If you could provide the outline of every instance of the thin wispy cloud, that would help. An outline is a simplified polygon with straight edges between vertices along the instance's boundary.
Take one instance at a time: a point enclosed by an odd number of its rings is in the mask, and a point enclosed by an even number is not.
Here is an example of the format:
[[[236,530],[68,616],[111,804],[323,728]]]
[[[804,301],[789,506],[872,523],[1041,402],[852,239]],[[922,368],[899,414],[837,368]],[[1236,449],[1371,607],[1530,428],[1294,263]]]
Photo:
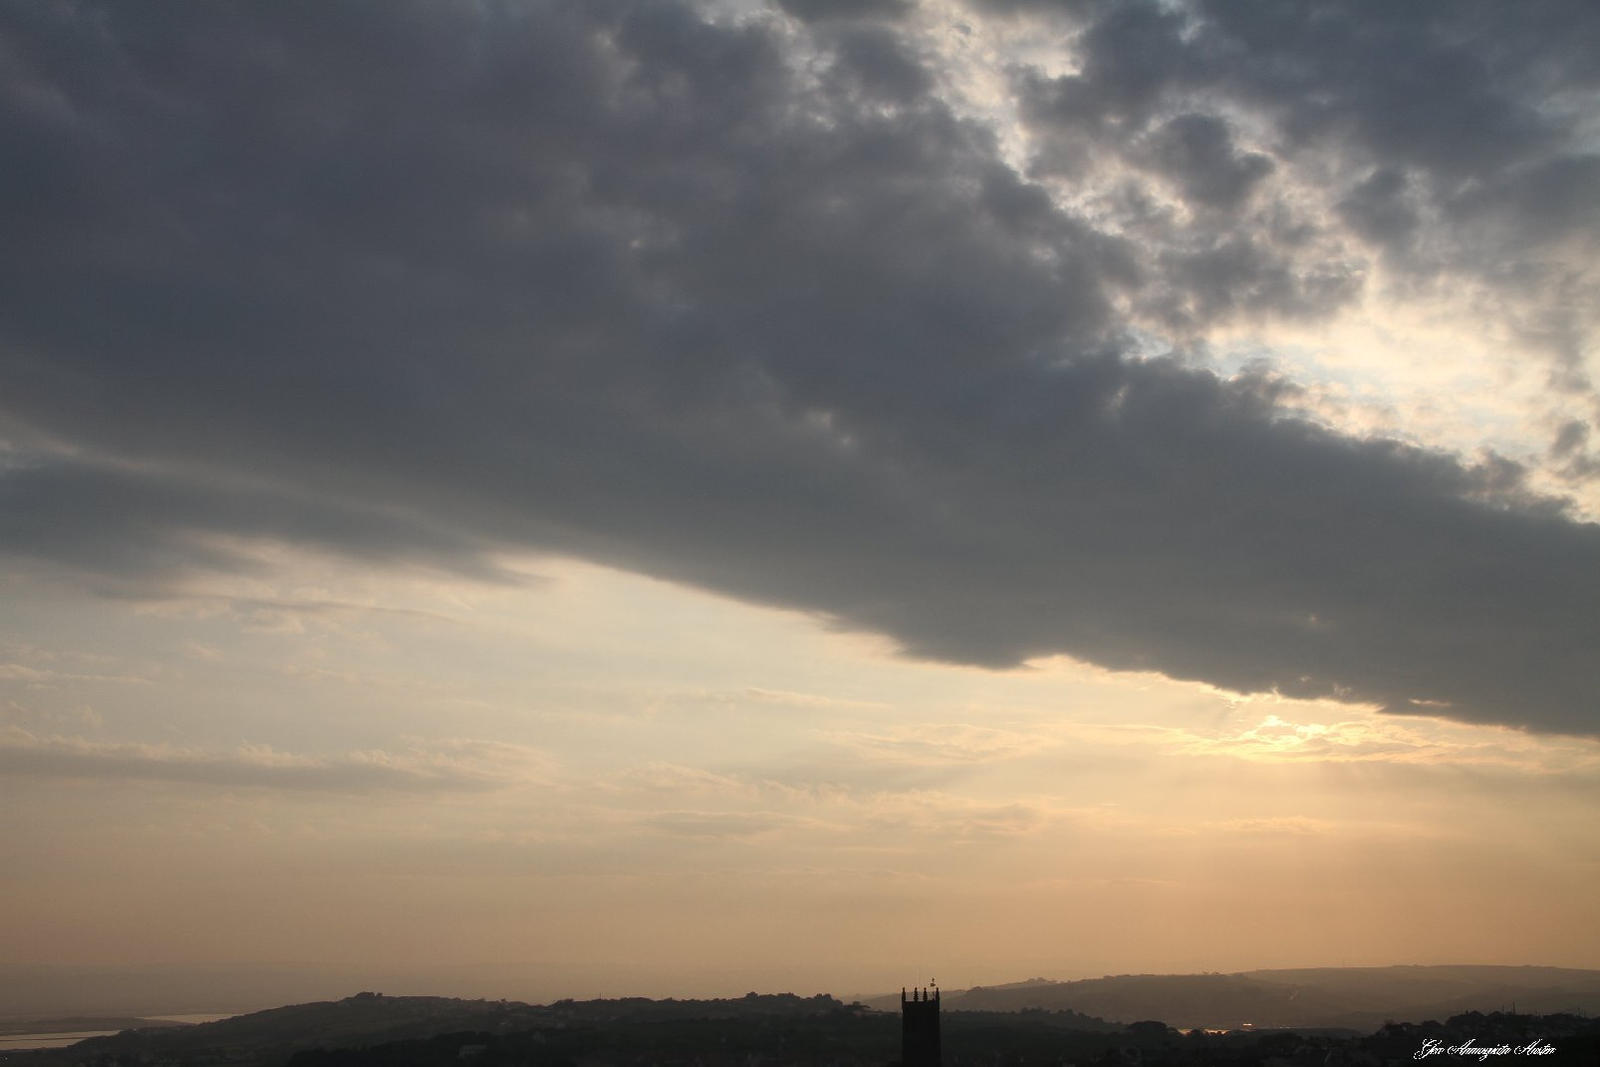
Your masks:
[[[301,755],[256,745],[230,750],[95,741],[77,737],[37,736],[14,726],[0,733],[0,774],[101,782],[155,782],[230,789],[239,788],[351,794],[382,792],[417,794],[491,791],[527,781],[530,773],[545,769],[525,751],[509,762],[504,745],[465,745],[450,753],[363,751],[327,756]]]
[[[967,723],[912,724],[887,733],[874,734],[838,731],[825,734],[827,740],[868,757],[891,763],[932,766],[989,763],[1033,754],[1061,743],[1061,734],[1051,730],[1022,731],[981,726]]]
[[[1061,728],[1065,738],[1114,745],[1149,746],[1186,756],[1227,757],[1266,763],[1375,763],[1425,766],[1498,768],[1536,774],[1592,774],[1600,770],[1600,745],[1588,738],[1542,738],[1507,729],[1486,731],[1435,720],[1414,724],[1366,713],[1357,718],[1340,718],[1346,710],[1326,703],[1320,706],[1330,721],[1294,721],[1270,712],[1246,725],[1211,731],[1179,726],[1114,723],[1077,723]]]

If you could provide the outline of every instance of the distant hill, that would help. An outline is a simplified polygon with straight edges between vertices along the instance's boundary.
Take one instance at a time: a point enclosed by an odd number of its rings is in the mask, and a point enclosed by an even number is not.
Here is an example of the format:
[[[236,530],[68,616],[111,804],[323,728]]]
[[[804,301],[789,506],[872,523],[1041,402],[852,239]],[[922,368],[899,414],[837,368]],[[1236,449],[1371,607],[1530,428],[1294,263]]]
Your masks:
[[[946,994],[943,1027],[947,1062],[1142,1062],[1153,1064],[1301,1062],[1407,1062],[1424,1039],[1542,1035],[1557,1042],[1562,1057],[1541,1062],[1600,1064],[1600,1021],[1567,1014],[1465,1013],[1435,1021],[1417,1018],[1405,1006],[1517,993],[1519,1013],[1527,993],[1559,999],[1600,995],[1600,972],[1525,968],[1464,967],[1281,971],[1228,975],[1127,975],[1076,982],[1031,981]],[[559,1067],[650,1063],[734,1067],[755,1063],[824,1062],[853,1067],[878,1067],[893,1060],[899,1044],[898,993],[879,1011],[826,996],[756,995],[720,1000],[567,1000],[544,1004],[364,993],[338,1000],[292,1005],[192,1026],[130,1029],[60,1049],[0,1052],[4,1067],[230,1064],[234,1067],[451,1067],[467,1058],[482,1067]],[[1379,1027],[1356,1022],[1376,1013],[1418,1020]],[[1204,1034],[1198,1027],[1231,1029],[1229,1035]],[[1388,1003],[1395,1011],[1374,1012],[1373,1005]],[[1092,1018],[1102,1010],[1121,1019]]]
[[[285,1064],[295,1053],[319,1049],[361,1048],[432,1039],[439,1035],[469,1033],[485,1035],[665,1025],[690,1020],[705,1023],[740,1021],[758,1025],[836,1015],[852,1011],[830,996],[803,998],[791,994],[759,995],[716,1001],[625,999],[559,1002],[542,1006],[510,1001],[469,1000],[423,996],[390,996],[365,992],[339,1000],[290,1005],[193,1026],[129,1029],[117,1034],[87,1039],[65,1049],[0,1054],[0,1063],[44,1066],[90,1062],[174,1063],[221,1062],[247,1067]]]
[[[1308,991],[1345,1002],[1359,1020],[1410,1019],[1442,1019],[1463,1013],[1514,1010],[1541,1014],[1568,1013],[1583,1015],[1600,1013],[1600,971],[1534,966],[1457,965],[1453,966],[1401,966],[1381,968],[1333,968],[1253,971],[1243,975],[1263,982]]]
[[[131,1028],[113,1035],[88,1039],[66,1049],[0,1055],[4,1063],[46,1064],[90,1062],[187,1062],[197,1057],[240,1064],[282,1064],[296,1049],[361,1045],[429,1036],[451,1030],[489,1030],[535,1026],[547,1017],[540,1008],[507,1002],[469,1001],[438,997],[386,997],[369,992],[341,1000],[292,1005],[176,1029],[170,1026]]]
[[[866,1006],[847,1005],[830,996],[756,995],[720,1000],[565,1000],[546,1005],[422,996],[389,996],[368,992],[337,1000],[291,1005],[187,1027],[144,1026],[58,1050],[0,1053],[0,1063],[45,1067],[73,1063],[228,1063],[246,1067],[280,1067],[301,1052],[302,1067],[315,1067],[314,1050],[410,1049],[426,1059],[455,1052],[456,1047],[499,1042],[509,1060],[526,1061],[532,1053],[516,1041],[560,1045],[580,1060],[596,1049],[619,1055],[664,1039],[686,1049],[725,1038],[753,1052],[764,1046],[825,1050],[890,1047],[898,1038],[899,993],[869,999]],[[1298,1029],[1370,1034],[1390,1019],[1420,1024],[1473,1012],[1565,1013],[1572,1018],[1600,1012],[1600,971],[1534,967],[1446,966],[1252,971],[1234,974],[1124,975],[1061,983],[1042,979],[942,993],[947,1028],[952,1040],[1026,1042],[1055,1048],[1072,1032],[1093,1044],[1096,1034],[1147,1027],[1166,1033],[1153,1019],[1180,1029]]]
[[[760,995],[700,1001],[630,999],[557,1002],[549,1005],[364,994],[333,1001],[295,1005],[185,1028],[131,1030],[51,1050],[0,1051],[4,1067],[195,1067],[212,1063],[238,1067],[459,1067],[465,1060],[477,1067],[749,1067],[753,1064],[830,1064],[834,1067],[878,1067],[895,1062],[900,1046],[900,1018],[826,996]],[[1425,1042],[1524,1042],[1536,1035],[1555,1054],[1540,1063],[1591,1067],[1600,1062],[1600,1021],[1571,1015],[1465,1014],[1440,1022],[1396,1023],[1365,1034],[1323,1029],[1181,1032],[1153,1019],[1114,1025],[1070,1011],[949,1011],[941,1019],[946,1064],[1012,1063],[1146,1064],[1150,1067],[1410,1063]],[[1189,1010],[1210,1011],[1234,998],[1283,997],[1312,988],[1301,981],[1266,981],[1235,975],[1125,976],[1086,983],[1030,982],[1005,989],[969,990],[958,999],[1060,992],[1063,987],[1089,987],[1131,998],[1155,993],[1168,1005],[1197,1004]]]
[[[1124,975],[1065,982],[1039,980],[943,992],[945,1010],[974,1011],[1068,1010],[1121,1023],[1157,1018],[1179,1028],[1308,1027],[1370,1031],[1388,1020],[1442,1019],[1470,1011],[1490,1012],[1512,1008],[1525,1012],[1586,1014],[1600,1012],[1600,971],[1541,967],[1461,966],[1262,970],[1230,974]],[[899,993],[865,999],[867,1004],[882,1010],[898,1010]]]

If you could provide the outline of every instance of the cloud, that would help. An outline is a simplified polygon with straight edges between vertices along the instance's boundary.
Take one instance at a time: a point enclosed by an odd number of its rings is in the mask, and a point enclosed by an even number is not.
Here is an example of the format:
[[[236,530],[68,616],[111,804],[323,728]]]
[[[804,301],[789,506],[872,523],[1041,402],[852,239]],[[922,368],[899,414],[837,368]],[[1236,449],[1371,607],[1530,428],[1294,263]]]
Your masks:
[[[479,579],[512,580],[486,559],[469,535],[423,516],[347,500],[319,499],[291,487],[252,485],[242,479],[223,480],[45,454],[0,475],[0,546],[13,555],[64,565],[107,578],[158,579],[198,569],[247,572],[261,568],[248,551],[234,540],[238,535],[316,547],[375,562],[413,560],[464,572]]]
[[[669,835],[700,838],[742,838],[755,836],[790,827],[807,824],[812,820],[771,812],[748,811],[665,811],[644,817],[641,822],[649,828]]]
[[[913,0],[777,0],[778,6],[790,15],[808,22],[836,18],[889,17],[900,17],[908,13],[913,7]]]
[[[151,679],[135,675],[115,675],[68,672],[51,669],[31,667],[23,664],[0,662],[0,682],[19,682],[32,686],[53,686],[65,683],[85,682],[108,683],[123,685],[148,685]]]
[[[887,706],[882,702],[851,699],[822,694],[771,689],[751,686],[732,694],[727,694],[724,699],[735,699],[813,709],[882,709]]]
[[[57,672],[29,667],[19,664],[0,664],[0,681],[19,681],[27,683],[45,683],[54,681],[60,677]]]
[[[1214,2],[1065,4],[1014,2],[974,4],[1047,18],[1071,38],[1074,70],[1051,76],[1035,66],[1020,66],[1013,77],[1021,115],[1033,135],[1038,173],[1064,173],[1084,195],[1085,178],[1120,166],[1141,168],[1165,178],[1186,206],[1217,215],[1140,234],[1161,246],[1209,231],[1216,241],[1241,224],[1262,231],[1267,220],[1244,211],[1252,198],[1288,213],[1301,237],[1321,237],[1294,258],[1303,263],[1346,257],[1358,266],[1360,243],[1377,251],[1401,293],[1422,279],[1479,285],[1496,326],[1514,325],[1521,339],[1554,362],[1557,382],[1572,391],[1588,391],[1583,354],[1600,325],[1596,303],[1573,295],[1594,289],[1596,155],[1590,118],[1600,80],[1593,54],[1600,26],[1592,6],[1551,0],[1513,9],[1491,3],[1466,3],[1447,9],[1319,1],[1280,9]],[[1254,129],[1254,149],[1242,154],[1232,141],[1235,128]],[[1329,208],[1346,229],[1330,225]]]
[[[1199,113],[1188,113],[1170,119],[1150,135],[1148,149],[1151,167],[1176,181],[1188,201],[1211,207],[1232,208],[1240,204],[1255,186],[1275,168],[1271,158],[1257,152],[1242,153],[1235,146],[1227,123],[1217,116]]]
[[[1214,832],[1252,835],[1323,836],[1342,828],[1340,824],[1329,820],[1298,816],[1246,818],[1216,821],[1202,824],[1202,829]]]
[[[0,552],[117,581],[172,583],[192,569],[252,567],[230,544],[256,537],[500,578],[494,553],[522,547],[567,553],[890,635],[911,655],[1002,668],[1054,653],[1246,691],[1371,702],[1403,714],[1437,701],[1459,719],[1592,734],[1599,669],[1600,531],[1525,490],[1518,466],[1342,435],[1288,416],[1261,375],[1222,377],[1135,343],[1152,328],[1178,345],[1228,319],[1325,318],[1360,298],[1365,238],[1389,212],[1467,221],[1459,242],[1413,253],[1501,286],[1463,250],[1499,226],[1515,229],[1530,267],[1502,283],[1530,332],[1580,339],[1590,311],[1580,298],[1566,321],[1531,295],[1579,270],[1559,220],[1589,225],[1575,107],[1534,106],[1594,89],[1594,17],[1580,4],[1510,9],[1397,7],[1357,19],[1354,7],[1078,6],[1080,71],[1017,74],[1021,111],[1037,138],[1080,143],[1092,165],[1126,169],[1123,208],[1069,207],[1007,164],[996,134],[923,88],[920,52],[884,29],[761,18],[711,24],[685,5],[551,2],[496,9],[416,4],[295,11],[215,5],[171,21],[109,3],[8,8],[0,89],[0,209],[9,238],[0,254],[0,429],[14,444],[0,478]],[[1535,72],[1517,61],[1552,39]],[[1309,187],[1326,211],[1295,206]]]
[[[964,723],[926,723],[911,725],[882,733],[832,732],[825,735],[827,739],[868,759],[912,766],[938,767],[985,763],[1030,755],[1060,743],[1060,737],[1052,731],[1028,732],[993,728]]]
[[[1062,808],[1048,800],[1033,798],[1004,803],[989,803],[935,792],[888,793],[860,798],[858,817],[862,825],[872,830],[893,834],[897,839],[907,834],[955,843],[1008,838],[1040,833],[1062,822],[1095,821],[1101,813]]]
[[[504,788],[537,770],[541,761],[529,751],[509,752],[514,746],[480,742],[447,746],[447,751],[396,753],[369,751],[327,756],[298,755],[256,745],[225,751],[142,744],[99,742],[73,737],[39,737],[13,726],[0,733],[0,774],[91,781],[146,781],[221,788],[257,788],[298,792],[354,794],[477,792]]]
[[[657,761],[633,768],[622,774],[615,781],[602,784],[619,791],[628,792],[640,791],[649,794],[700,794],[712,796],[750,797],[758,793],[758,786],[749,781],[699,768]]]
[[[1412,710],[1431,719],[1412,721],[1363,713],[1351,716],[1352,709],[1330,703],[1315,711],[1316,704],[1297,713],[1302,718],[1309,711],[1322,721],[1297,721],[1272,712],[1247,725],[1207,731],[1179,726],[1131,726],[1123,724],[1074,724],[1063,729],[1066,738],[1111,745],[1147,745],[1189,756],[1221,756],[1263,763],[1371,763],[1407,766],[1503,769],[1534,775],[1592,775],[1600,766],[1600,750],[1592,738],[1538,738],[1505,729],[1486,736],[1482,730],[1457,726],[1438,717],[1450,714],[1451,708],[1422,702]]]

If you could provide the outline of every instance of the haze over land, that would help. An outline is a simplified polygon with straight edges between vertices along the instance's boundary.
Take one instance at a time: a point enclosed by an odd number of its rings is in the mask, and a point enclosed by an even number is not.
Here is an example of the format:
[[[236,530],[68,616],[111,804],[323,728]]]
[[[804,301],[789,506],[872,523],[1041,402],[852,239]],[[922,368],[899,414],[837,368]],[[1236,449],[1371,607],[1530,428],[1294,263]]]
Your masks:
[[[45,982],[207,981],[266,992],[282,973],[332,996],[406,975],[413,991],[537,998],[895,988],[936,975],[953,987],[1055,977],[1421,962],[1600,966],[1600,505],[1595,342],[1600,316],[1600,9],[1585,0],[1416,4],[971,0],[536,0],[526,3],[159,4],[0,1],[0,889],[0,957]]]

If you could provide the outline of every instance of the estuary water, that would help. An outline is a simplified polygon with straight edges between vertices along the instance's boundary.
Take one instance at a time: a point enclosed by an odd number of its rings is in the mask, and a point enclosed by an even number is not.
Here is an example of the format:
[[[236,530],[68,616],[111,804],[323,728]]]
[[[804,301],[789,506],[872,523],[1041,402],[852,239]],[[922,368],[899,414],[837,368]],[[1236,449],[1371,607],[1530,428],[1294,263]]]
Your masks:
[[[56,1048],[65,1047],[90,1037],[105,1036],[118,1032],[102,1030],[58,1033],[24,1034],[0,1036],[0,1051],[11,1051]]]
[[[0,1035],[0,1052],[41,1049],[62,1048],[91,1037],[106,1036],[119,1032],[115,1030],[80,1031]],[[210,1022],[232,1017],[232,1013],[191,1013],[146,1017],[152,1022],[172,1022],[196,1024]]]

